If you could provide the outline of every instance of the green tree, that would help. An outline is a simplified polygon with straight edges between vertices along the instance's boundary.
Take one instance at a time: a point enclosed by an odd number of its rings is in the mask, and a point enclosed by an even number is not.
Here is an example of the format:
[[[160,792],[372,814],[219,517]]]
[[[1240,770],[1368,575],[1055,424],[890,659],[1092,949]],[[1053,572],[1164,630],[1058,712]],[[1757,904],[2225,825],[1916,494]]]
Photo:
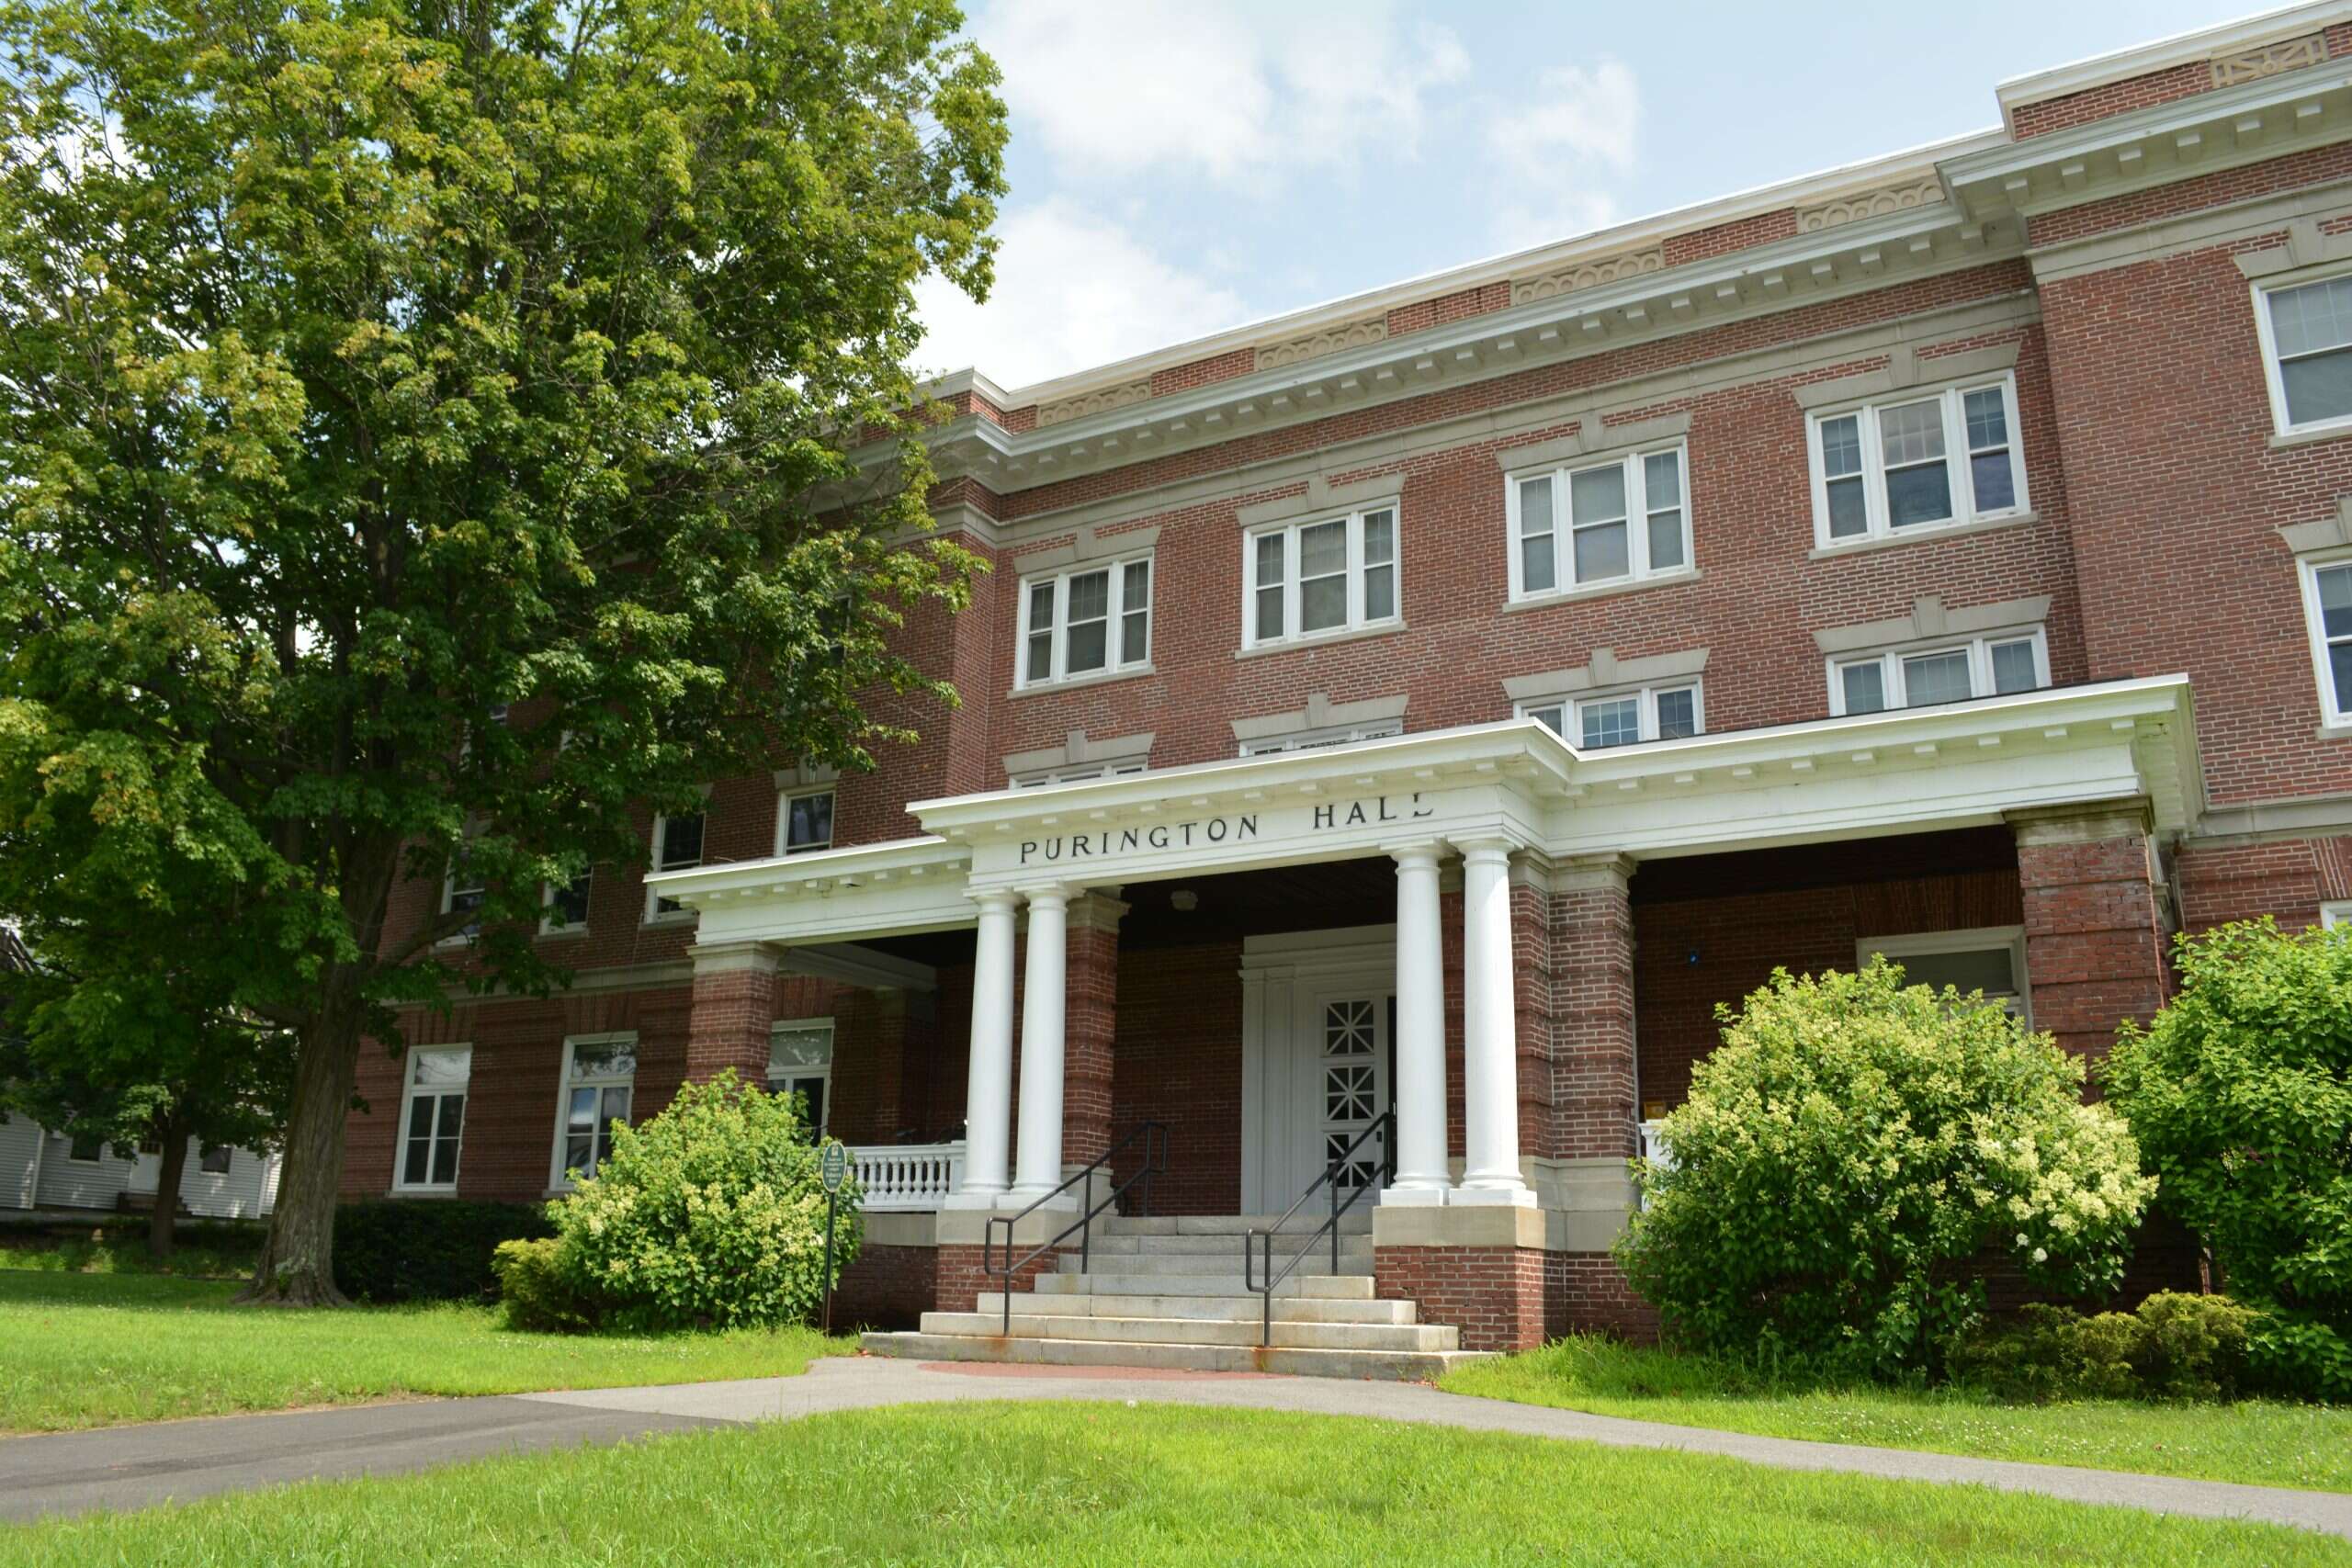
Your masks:
[[[2255,1334],[2255,1358],[2276,1381],[2303,1392],[2352,1398],[2352,931],[2312,930],[2285,934],[2267,917],[2180,938],[2175,952],[2182,987],[2144,1030],[2126,1022],[2102,1076],[2110,1101],[2129,1119],[2149,1168],[2160,1177],[2165,1205],[2207,1241],[2230,1292],[2268,1308],[2270,1321]]]
[[[928,269],[984,293],[1005,130],[993,65],[956,37],[961,17],[944,0],[659,0],[560,6],[536,0],[311,0],[262,8],[170,0],[16,0],[0,21],[0,615],[10,650],[0,671],[0,833],[40,832],[59,778],[78,774],[109,861],[207,876],[174,941],[240,952],[232,1001],[299,1036],[280,1198],[252,1295],[283,1303],[332,1302],[332,1217],[361,1040],[457,981],[531,992],[559,982],[528,942],[544,887],[643,853],[636,812],[687,807],[705,780],[793,755],[855,769],[951,690],[892,651],[906,617],[961,607],[971,558],[925,536],[928,469],[907,356],[918,342],[911,288]],[[390,893],[405,877],[437,881],[461,856],[484,900],[404,931],[387,929]],[[58,889],[0,887],[0,907],[31,908]],[[460,964],[435,944],[473,930]],[[151,808],[116,811],[122,779]]]
[[[1933,1369],[1985,1310],[1982,1258],[2006,1256],[2038,1287],[2076,1296],[2113,1287],[2151,1190],[2127,1128],[2107,1107],[2082,1103],[2083,1066],[1981,995],[1905,986],[1901,968],[1876,958],[1860,972],[1795,977],[1781,969],[1738,1009],[1720,1008],[1724,1043],[1695,1067],[1690,1097],[1661,1128],[1671,1164],[1637,1170],[1646,1202],[1617,1247],[1629,1279],[1679,1333],[1711,1350],[1814,1357],[1879,1375]]]

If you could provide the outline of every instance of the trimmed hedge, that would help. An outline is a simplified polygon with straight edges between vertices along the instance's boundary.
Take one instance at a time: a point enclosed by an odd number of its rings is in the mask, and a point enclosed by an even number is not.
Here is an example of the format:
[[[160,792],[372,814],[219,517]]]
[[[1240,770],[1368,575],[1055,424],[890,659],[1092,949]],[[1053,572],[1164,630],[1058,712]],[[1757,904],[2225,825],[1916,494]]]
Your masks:
[[[490,1301],[498,1295],[492,1257],[502,1242],[551,1237],[555,1233],[542,1204],[435,1200],[432,1201],[376,1201],[341,1205],[336,1214],[334,1253],[336,1286],[350,1298],[382,1303],[424,1301]]]

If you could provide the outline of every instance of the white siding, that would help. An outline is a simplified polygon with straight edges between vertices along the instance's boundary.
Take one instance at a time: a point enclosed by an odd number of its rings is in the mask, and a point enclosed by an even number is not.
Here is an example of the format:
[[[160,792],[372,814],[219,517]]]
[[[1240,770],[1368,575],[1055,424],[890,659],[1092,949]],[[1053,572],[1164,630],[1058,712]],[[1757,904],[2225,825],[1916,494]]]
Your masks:
[[[19,1112],[12,1116],[0,1116],[0,1209],[30,1209],[35,1203],[35,1174],[43,1134],[40,1128],[28,1117]]]
[[[183,1169],[180,1196],[183,1206],[195,1216],[213,1218],[253,1218],[268,1212],[275,1195],[277,1157],[241,1148],[232,1149],[230,1170],[224,1174],[208,1174],[200,1168],[200,1145],[192,1138]],[[159,1156],[141,1154],[130,1180],[129,1191],[152,1196],[156,1189],[160,1165]]]
[[[135,1161],[116,1156],[110,1148],[104,1148],[96,1163],[80,1163],[70,1159],[70,1140],[49,1134],[40,1164],[37,1208],[70,1207],[116,1209],[118,1195],[128,1188]]]

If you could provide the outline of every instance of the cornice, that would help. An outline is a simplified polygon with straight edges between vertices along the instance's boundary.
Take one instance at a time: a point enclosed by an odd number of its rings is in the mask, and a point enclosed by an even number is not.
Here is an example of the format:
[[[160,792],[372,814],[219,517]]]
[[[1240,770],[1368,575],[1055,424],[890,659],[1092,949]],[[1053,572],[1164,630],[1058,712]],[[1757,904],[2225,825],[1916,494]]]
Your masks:
[[[1950,159],[1941,165],[1946,184],[1962,210],[1973,220],[1993,220],[2010,215],[2033,216],[2224,170],[2352,137],[2352,62],[2337,61],[2316,69],[2288,72],[2180,98]]]
[[[2005,80],[1995,88],[2006,121],[2013,127],[2015,109],[2177,67],[2255,50],[2322,29],[2332,23],[2352,17],[2352,8],[2340,0],[2316,0],[2204,28],[2192,30],[2123,50],[2098,55]]]
[[[1628,275],[1578,292],[1545,297],[1415,333],[1385,337],[1149,400],[1114,407],[1040,428],[1015,432],[973,414],[944,422],[928,433],[942,476],[969,474],[1001,493],[1225,442],[1248,434],[1515,373],[1522,369],[1656,341],[2023,254],[2023,227],[2017,220],[1973,221],[1943,200],[1872,214],[1679,266]]]

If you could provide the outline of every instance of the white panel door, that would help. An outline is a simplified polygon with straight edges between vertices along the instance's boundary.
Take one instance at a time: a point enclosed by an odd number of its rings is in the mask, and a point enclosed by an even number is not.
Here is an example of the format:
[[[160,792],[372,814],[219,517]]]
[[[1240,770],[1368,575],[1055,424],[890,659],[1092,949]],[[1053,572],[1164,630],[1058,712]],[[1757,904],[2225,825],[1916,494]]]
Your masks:
[[[1283,1206],[1316,1179],[1390,1104],[1390,991],[1385,987],[1309,990],[1300,998],[1292,1042],[1295,1061],[1290,1179]],[[1343,1189],[1379,1183],[1385,1150],[1377,1135],[1354,1153],[1342,1175]],[[1319,1200],[1310,1207],[1322,1211],[1328,1206]]]

